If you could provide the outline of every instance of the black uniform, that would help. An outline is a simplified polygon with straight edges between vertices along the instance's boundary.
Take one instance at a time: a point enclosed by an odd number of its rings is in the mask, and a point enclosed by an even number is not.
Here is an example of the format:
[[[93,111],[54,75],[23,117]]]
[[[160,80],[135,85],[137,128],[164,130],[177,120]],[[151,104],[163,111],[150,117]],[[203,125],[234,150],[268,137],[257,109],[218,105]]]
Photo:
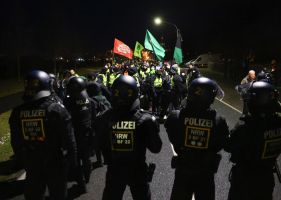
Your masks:
[[[271,200],[274,186],[274,181],[273,170],[276,159],[281,154],[281,117],[275,114],[276,109],[276,105],[278,101],[274,87],[269,83],[262,81],[256,81],[258,82],[253,82],[248,91],[249,97],[247,103],[249,110],[249,114],[242,118],[231,132],[229,140],[229,144],[226,150],[231,153],[231,160],[234,164],[231,171],[230,180],[231,185],[228,197],[229,200]]]
[[[87,86],[87,92],[90,97],[92,101],[92,103],[95,107],[96,115],[100,115],[102,113],[106,110],[112,107],[110,103],[105,96],[102,95],[101,86],[102,85],[95,82],[89,82]],[[93,146],[96,157],[96,162],[93,163],[93,168],[102,167],[103,165],[102,157],[102,153],[97,142],[99,141],[95,138],[97,138],[96,129],[94,132],[94,137]],[[92,120],[93,128],[94,130],[96,126],[95,123],[96,123],[95,120]]]
[[[163,120],[164,116],[167,115],[167,111],[170,103],[171,101],[172,96],[171,95],[171,80],[170,75],[165,75],[163,76],[163,80],[162,89],[163,89],[161,105],[160,120]]]
[[[104,200],[121,200],[127,184],[130,188],[134,199],[145,200],[151,199],[151,196],[148,181],[148,167],[145,161],[146,159],[146,147],[153,153],[157,153],[160,151],[162,144],[159,134],[159,126],[154,116],[138,109],[139,105],[130,112],[124,113],[116,112],[113,110],[109,110],[102,115],[97,124],[99,124],[101,129],[104,130],[103,135],[101,135],[99,144],[105,147],[104,152],[105,160],[108,165],[106,177],[106,184],[103,195]]]
[[[260,117],[256,118],[250,117],[249,116],[242,119],[231,132],[230,143],[228,150],[231,154],[231,161],[236,164],[232,167],[230,180],[231,186],[229,193],[229,200],[271,200],[274,187],[274,182],[273,169],[276,158],[278,157],[281,151],[281,118],[276,115],[272,115],[265,118]]]
[[[92,115],[94,118],[95,114],[94,108],[95,107],[91,106],[91,101],[84,89],[79,95],[75,96],[70,96],[65,99],[64,104],[70,113],[72,117],[73,124],[75,136],[77,142],[78,160],[78,167],[75,172],[77,173],[77,182],[81,187],[85,187],[85,183],[89,182],[91,171],[91,163],[90,158],[92,150],[93,144],[92,118]]]
[[[213,102],[215,97],[218,93],[219,87],[215,82],[207,78],[202,77],[197,79],[193,80],[188,90],[187,103],[185,107],[179,111],[174,111],[169,115],[165,125],[169,139],[173,145],[177,156],[172,158],[172,167],[176,167],[174,184],[171,196],[171,200],[177,200],[182,199],[191,200],[193,192],[196,200],[215,200],[215,190],[214,175],[217,171],[222,156],[218,153],[226,144],[229,131],[225,119],[217,114],[215,110],[210,109],[210,106]]]
[[[202,112],[191,111],[188,107],[179,111],[173,111],[169,116],[165,124],[166,130],[170,140],[174,147],[175,151],[178,155],[173,160],[176,169],[173,189],[171,199],[192,199],[192,194],[195,194],[196,199],[201,200],[215,199],[215,194],[214,175],[217,171],[221,156],[217,154],[223,147],[226,143],[228,132],[228,128],[226,122],[222,117],[218,116],[215,110],[209,110]]]
[[[48,187],[51,199],[62,200],[66,198],[67,180],[67,169],[68,159],[74,166],[76,161],[76,144],[74,136],[73,129],[71,122],[71,118],[69,114],[62,104],[58,103],[51,95],[34,101],[29,101],[14,109],[9,120],[11,131],[11,144],[16,157],[23,162],[26,173],[26,183],[25,198],[28,200],[38,200],[43,199],[47,185]]]
[[[179,109],[181,98],[182,95],[184,91],[185,87],[183,82],[181,76],[175,73],[171,78],[171,83],[172,87],[171,92],[171,96],[174,98],[171,98],[172,104],[174,108],[175,109]]]

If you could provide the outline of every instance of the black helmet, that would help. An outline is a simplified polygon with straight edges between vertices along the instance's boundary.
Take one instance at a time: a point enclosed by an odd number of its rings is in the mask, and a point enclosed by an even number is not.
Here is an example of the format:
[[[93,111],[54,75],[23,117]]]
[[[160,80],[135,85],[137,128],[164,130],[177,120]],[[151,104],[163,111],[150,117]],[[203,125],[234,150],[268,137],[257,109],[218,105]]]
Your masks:
[[[201,76],[200,72],[198,68],[193,68],[190,73],[191,73],[192,80],[193,79],[195,79],[200,77]]]
[[[178,66],[179,65],[175,64],[171,66],[173,67],[170,68],[170,72],[173,74],[176,74],[178,70]]]
[[[135,67],[128,67],[128,75],[132,76],[136,74],[137,72],[137,68]]]
[[[36,100],[50,95],[50,77],[46,72],[39,70],[33,70],[29,72],[28,72],[25,78],[25,86],[23,98],[25,101]]]
[[[258,73],[256,81],[257,80],[258,81],[262,81],[272,84],[272,79],[269,73],[266,73],[266,72],[262,70],[262,71]]]
[[[193,108],[201,110],[208,109],[213,102],[218,93],[219,89],[220,89],[216,82],[208,78],[204,77],[201,77],[194,79],[191,83],[188,89],[187,104],[188,104]]]
[[[80,77],[78,77],[74,76],[70,78],[68,82],[66,88],[67,86],[67,92],[71,97],[71,95],[75,95],[79,94],[84,90],[86,89],[86,82]]]
[[[249,97],[247,104],[248,104],[249,110],[249,111],[252,115],[261,114],[273,113],[276,107],[276,94],[273,86],[270,84],[266,82],[262,81],[256,81],[258,82],[253,82],[248,91]]]
[[[93,97],[98,95],[101,94],[101,85],[99,83],[91,81],[91,83],[90,81],[87,85],[87,92],[90,97]]]
[[[125,111],[131,108],[132,105],[137,98],[138,96],[138,91],[137,84],[134,78],[130,76],[127,76],[121,75],[113,82],[112,89],[112,104],[113,108],[118,109]]]

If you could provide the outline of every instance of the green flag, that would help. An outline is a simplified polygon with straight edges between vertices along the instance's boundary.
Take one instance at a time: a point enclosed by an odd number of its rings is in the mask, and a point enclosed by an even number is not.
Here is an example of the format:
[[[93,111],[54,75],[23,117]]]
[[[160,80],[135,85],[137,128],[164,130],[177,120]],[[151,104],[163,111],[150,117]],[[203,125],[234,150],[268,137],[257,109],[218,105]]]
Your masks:
[[[136,42],[134,52],[134,56],[137,57],[142,58],[142,54],[141,53],[144,48],[137,40]]]
[[[181,46],[182,38],[180,33],[179,30],[177,34],[177,38],[176,45],[174,50],[174,54],[173,56],[177,64],[181,64],[183,62],[183,58]]]
[[[163,59],[165,56],[165,50],[158,42],[151,33],[147,30],[146,33],[145,40],[144,44],[146,49],[153,51],[153,52],[156,56],[158,60],[163,60]]]

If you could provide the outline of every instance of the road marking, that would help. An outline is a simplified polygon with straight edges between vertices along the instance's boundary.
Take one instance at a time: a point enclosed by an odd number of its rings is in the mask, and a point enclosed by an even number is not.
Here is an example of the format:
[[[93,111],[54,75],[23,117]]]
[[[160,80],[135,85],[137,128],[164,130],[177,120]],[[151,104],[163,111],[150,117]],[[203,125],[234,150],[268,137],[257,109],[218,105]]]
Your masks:
[[[242,112],[236,108],[227,103],[222,100],[219,100],[217,97],[216,99],[224,104],[229,107],[241,114],[242,114]]]
[[[174,156],[177,156],[177,153],[176,153],[172,144],[173,143],[170,143],[172,151]]]
[[[18,180],[25,180],[26,178],[26,172],[23,170],[21,175],[16,179]]]

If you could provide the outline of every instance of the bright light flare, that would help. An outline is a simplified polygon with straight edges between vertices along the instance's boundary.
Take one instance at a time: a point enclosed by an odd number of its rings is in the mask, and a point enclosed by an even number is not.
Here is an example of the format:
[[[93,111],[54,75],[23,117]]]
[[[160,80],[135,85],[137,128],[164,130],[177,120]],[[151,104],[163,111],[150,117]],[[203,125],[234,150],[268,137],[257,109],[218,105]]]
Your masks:
[[[154,23],[157,25],[160,25],[162,23],[162,19],[159,17],[158,17],[154,19]]]

